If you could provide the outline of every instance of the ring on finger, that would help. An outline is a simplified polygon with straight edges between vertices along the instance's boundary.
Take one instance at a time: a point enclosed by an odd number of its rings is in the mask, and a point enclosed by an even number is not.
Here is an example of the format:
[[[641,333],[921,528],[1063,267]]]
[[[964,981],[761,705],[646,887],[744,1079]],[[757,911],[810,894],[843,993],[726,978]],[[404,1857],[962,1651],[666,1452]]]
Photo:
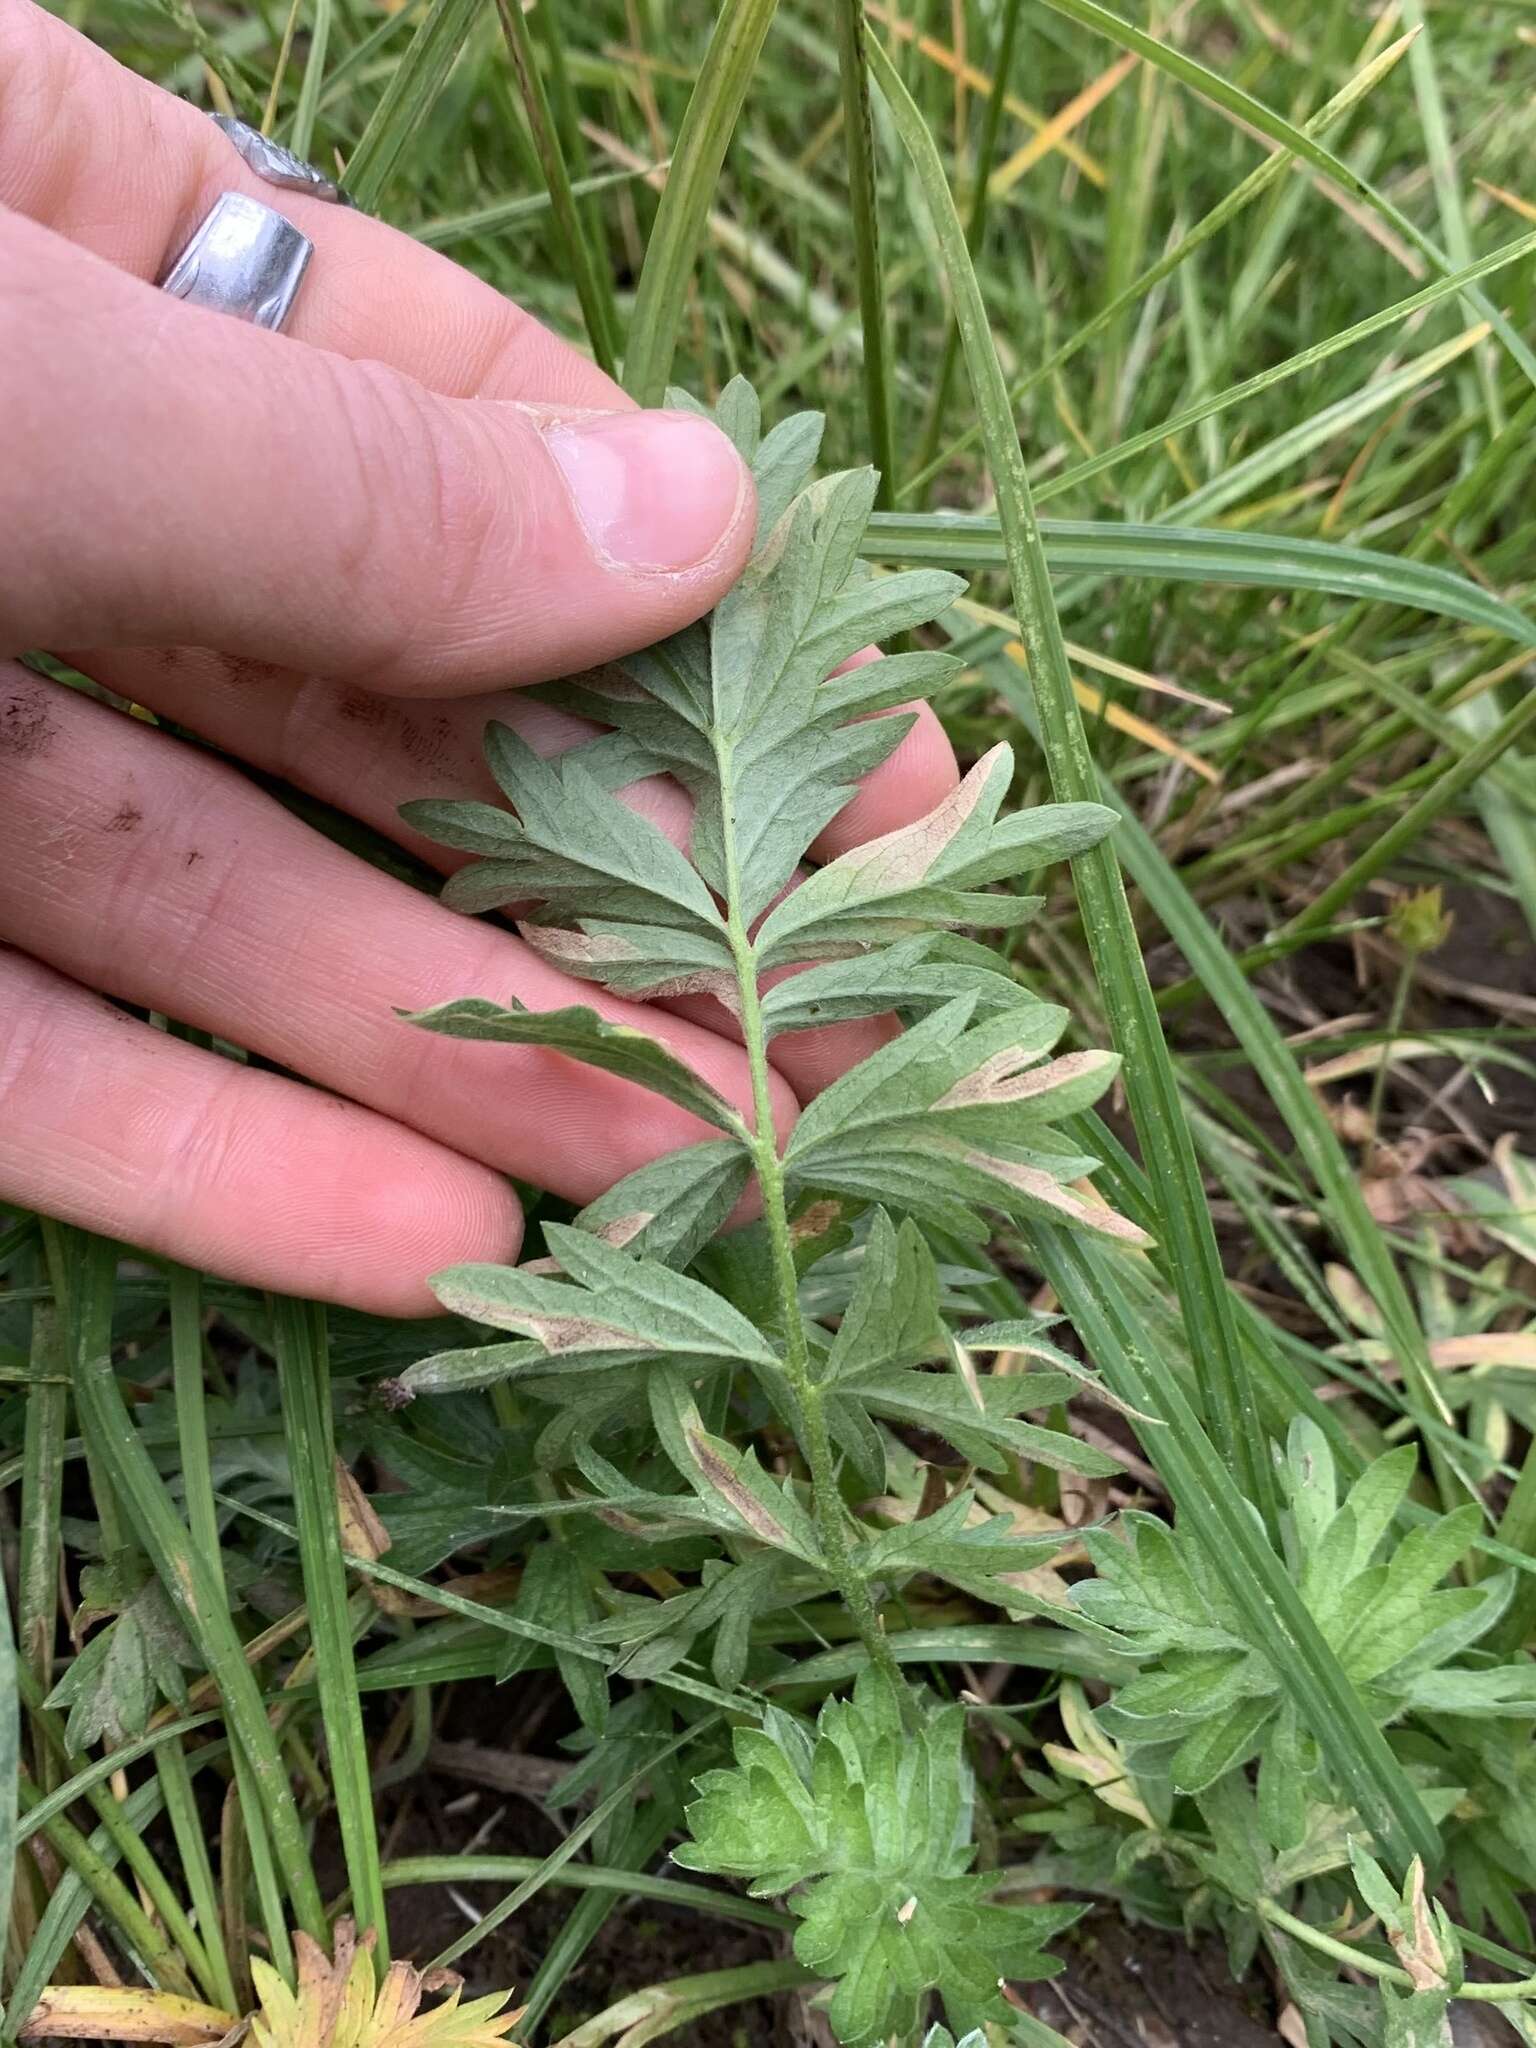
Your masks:
[[[290,315],[313,253],[313,244],[288,217],[246,194],[229,191],[222,193],[162,277],[162,288],[174,296],[276,332]],[[313,166],[243,122],[229,116],[212,117],[250,169],[269,184],[335,203],[351,205],[339,186]]]

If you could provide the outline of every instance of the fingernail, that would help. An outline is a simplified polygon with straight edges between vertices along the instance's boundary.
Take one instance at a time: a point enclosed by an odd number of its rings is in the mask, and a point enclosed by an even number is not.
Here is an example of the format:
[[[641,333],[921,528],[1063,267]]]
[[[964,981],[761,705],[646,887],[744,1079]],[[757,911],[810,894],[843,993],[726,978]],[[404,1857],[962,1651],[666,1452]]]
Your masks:
[[[545,428],[546,443],[563,474],[577,512],[596,549],[617,565],[643,570],[678,572],[708,561],[734,525],[750,487],[748,473],[727,437],[709,422],[687,413],[649,411],[556,421]]]

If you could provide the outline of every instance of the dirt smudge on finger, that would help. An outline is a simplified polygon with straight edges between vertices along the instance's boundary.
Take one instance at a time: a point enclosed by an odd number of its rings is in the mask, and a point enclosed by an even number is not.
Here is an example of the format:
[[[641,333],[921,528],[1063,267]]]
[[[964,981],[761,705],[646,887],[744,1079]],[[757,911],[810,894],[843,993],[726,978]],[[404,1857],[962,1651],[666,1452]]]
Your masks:
[[[58,728],[54,718],[47,686],[41,682],[21,681],[6,684],[0,692],[0,754],[18,761],[38,758],[46,752],[57,735]]]

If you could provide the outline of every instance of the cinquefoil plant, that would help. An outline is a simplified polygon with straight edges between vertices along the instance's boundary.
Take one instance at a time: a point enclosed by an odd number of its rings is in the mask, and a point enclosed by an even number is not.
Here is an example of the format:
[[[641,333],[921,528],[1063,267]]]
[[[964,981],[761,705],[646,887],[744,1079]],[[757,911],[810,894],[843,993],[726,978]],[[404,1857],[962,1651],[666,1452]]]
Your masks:
[[[545,1225],[548,1258],[520,1267],[458,1266],[434,1283],[446,1306],[517,1339],[430,1358],[404,1375],[407,1392],[481,1386],[509,1376],[559,1411],[539,1441],[546,1466],[576,1465],[604,1512],[637,1530],[711,1532],[725,1554],[671,1598],[584,1608],[580,1564],[556,1545],[546,1572],[561,1616],[663,1667],[709,1630],[717,1684],[741,1683],[754,1615],[829,1589],[845,1602],[882,1690],[791,1741],[782,1714],[753,1743],[747,1778],[775,1752],[778,1795],[804,1813],[821,1801],[793,1784],[842,1785],[824,1832],[792,1857],[719,1835],[717,1793],[706,1789],[692,1861],[782,1887],[817,1878],[798,1908],[804,1959],[843,1980],[832,2013],[848,2042],[901,2023],[939,1981],[975,2011],[1005,1971],[1027,1972],[1041,1930],[1017,1911],[980,1908],[956,1824],[970,1809],[961,1787],[921,1865],[937,1888],[885,1899],[894,1863],[849,1849],[852,1838],[897,1842],[908,1818],[897,1720],[906,1715],[912,1751],[961,1772],[959,1716],[934,1721],[900,1677],[879,1613],[886,1597],[922,1574],[1021,1612],[1040,1604],[1016,1579],[1050,1549],[961,1494],[919,1520],[880,1528],[850,1513],[841,1480],[881,1493],[892,1426],[938,1430],[983,1468],[1012,1452],[1086,1472],[1114,1469],[1103,1454],[1020,1416],[1064,1399],[1081,1371],[1026,1322],[957,1332],[957,1294],[928,1237],[984,1243],[989,1212],[1062,1221],[1132,1245],[1136,1228],[1073,1186],[1094,1168],[1055,1127],[1104,1091],[1116,1060],[1093,1050],[1052,1057],[1067,1013],[1024,992],[962,929],[1017,926],[1040,900],[992,886],[1093,845],[1113,822],[1098,805],[1053,805],[1004,815],[1013,760],[997,746],[927,818],[794,880],[809,845],[910,722],[871,715],[934,692],[958,664],[926,650],[835,673],[865,644],[920,627],[947,609],[962,586],[944,572],[870,575],[856,559],[876,485],[868,469],[809,482],[822,422],[802,414],[760,437],[756,396],[737,381],[715,415],[755,469],[760,509],[758,547],[746,574],[709,620],[634,658],[549,693],[609,730],[552,762],[493,724],[486,755],[511,808],[437,800],[408,807],[413,826],[481,859],[452,877],[445,896],[466,911],[538,903],[524,936],[562,969],[628,995],[713,994],[738,1022],[752,1076],[756,1115],[746,1118],[651,1037],[578,1006],[544,1014],[473,997],[414,1020],[446,1035],[549,1047],[655,1090],[720,1134],[631,1175],[565,1226]],[[907,1027],[808,1105],[781,1148],[770,1114],[768,1047],[777,1034],[895,1011]],[[672,773],[695,802],[689,857],[613,794],[638,775]],[[809,1486],[721,1434],[737,1385],[799,1445]],[[645,1483],[607,1459],[598,1440],[648,1406],[667,1471]],[[755,1177],[762,1222],[698,1257]],[[1017,1350],[1045,1369],[988,1378],[970,1353]],[[601,1724],[607,1687],[591,1668],[573,1692],[588,1724]],[[872,1885],[892,1923],[866,1939]]]

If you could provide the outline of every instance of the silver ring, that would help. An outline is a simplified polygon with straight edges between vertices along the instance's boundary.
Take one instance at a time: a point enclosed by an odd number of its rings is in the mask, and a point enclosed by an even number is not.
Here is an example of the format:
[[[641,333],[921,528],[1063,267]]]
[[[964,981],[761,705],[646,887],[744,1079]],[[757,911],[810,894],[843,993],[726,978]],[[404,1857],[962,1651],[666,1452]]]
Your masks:
[[[281,213],[244,194],[224,192],[163,276],[162,288],[180,298],[274,331],[282,327],[291,311],[314,248],[308,237]],[[211,117],[250,169],[266,183],[328,202],[350,206],[353,202],[332,179],[243,121],[217,113]]]
[[[226,192],[220,196],[162,279],[162,289],[184,300],[273,331],[280,329],[289,315],[313,251],[311,241],[283,215],[242,193]]]
[[[233,116],[215,114],[210,117],[227,137],[250,169],[265,181],[283,189],[303,192],[314,198],[350,206],[354,203],[336,182],[289,150]]]

